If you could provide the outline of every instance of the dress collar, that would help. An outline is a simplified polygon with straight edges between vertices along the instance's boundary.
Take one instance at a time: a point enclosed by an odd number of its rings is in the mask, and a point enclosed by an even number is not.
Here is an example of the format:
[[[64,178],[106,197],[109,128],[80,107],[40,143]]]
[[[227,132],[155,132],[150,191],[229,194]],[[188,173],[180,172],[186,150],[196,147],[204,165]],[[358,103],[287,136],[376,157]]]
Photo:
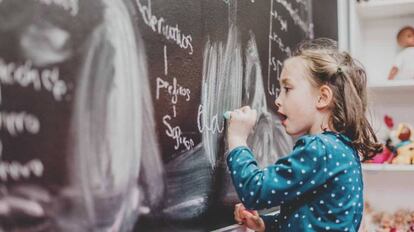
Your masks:
[[[342,139],[343,140],[349,143],[351,143],[352,142],[350,138],[347,136],[341,133],[336,132],[332,131],[325,130],[321,133],[324,134],[330,134]]]

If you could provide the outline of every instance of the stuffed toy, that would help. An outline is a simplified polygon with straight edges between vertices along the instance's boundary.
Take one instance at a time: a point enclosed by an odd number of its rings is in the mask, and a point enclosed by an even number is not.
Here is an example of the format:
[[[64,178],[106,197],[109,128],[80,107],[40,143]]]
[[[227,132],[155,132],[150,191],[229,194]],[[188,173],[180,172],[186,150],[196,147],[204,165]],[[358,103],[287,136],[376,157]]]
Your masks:
[[[382,213],[380,218],[379,227],[377,231],[382,232],[389,232],[395,230],[394,221],[392,215],[388,213]]]
[[[363,220],[360,232],[414,232],[414,211],[406,209],[400,209],[394,212],[377,211],[367,202],[365,202],[364,209],[364,213]]]
[[[400,209],[394,213],[394,227],[396,231],[400,232],[404,232],[408,231],[409,227],[408,222],[410,218],[410,212],[406,210]]]
[[[385,114],[384,119],[385,125],[387,126],[388,130],[385,138],[386,142],[383,147],[382,152],[377,154],[370,160],[367,162],[374,163],[381,163],[404,164],[414,164],[414,142],[411,137],[412,137],[412,129],[410,125],[406,123],[400,123],[395,131],[393,128],[394,124],[393,118]]]
[[[391,163],[392,159],[394,158],[394,154],[393,152],[394,150],[393,141],[395,141],[395,136],[392,132],[393,126],[394,128],[394,123],[392,117],[385,115],[384,118],[384,122],[387,128],[388,128],[386,138],[386,143],[383,147],[383,148],[382,152],[376,154],[372,159],[373,160],[369,160],[370,163],[381,163],[379,164],[386,163]]]
[[[381,163],[379,164],[386,163],[390,163],[393,158],[394,158],[394,154],[392,150],[391,150],[385,145],[384,144],[382,152],[375,155],[370,162],[373,163]]]
[[[372,159],[367,162],[371,163],[381,164],[384,163],[390,163],[391,161],[394,157],[394,148],[392,145],[391,135],[391,131],[394,126],[394,122],[392,118],[390,116],[386,115],[385,114],[384,119],[385,124],[388,128],[386,138],[386,143],[383,147],[382,152],[375,154],[375,155]]]
[[[410,232],[414,232],[414,212],[413,210],[410,214],[410,218],[408,222],[409,228],[408,232],[409,231]]]
[[[401,123],[398,128],[397,133],[398,138],[400,141],[396,146],[396,156],[392,161],[393,164],[413,164],[414,162],[414,144],[412,140],[411,139],[411,134],[412,128],[407,124]]]
[[[414,67],[413,63],[414,57],[414,28],[411,26],[405,26],[398,32],[397,37],[397,41],[402,50],[397,56],[395,60],[391,70],[388,77],[389,80],[398,79],[414,79]]]
[[[410,144],[405,145],[397,149],[397,155],[392,161],[393,164],[414,164],[414,143],[410,143]]]

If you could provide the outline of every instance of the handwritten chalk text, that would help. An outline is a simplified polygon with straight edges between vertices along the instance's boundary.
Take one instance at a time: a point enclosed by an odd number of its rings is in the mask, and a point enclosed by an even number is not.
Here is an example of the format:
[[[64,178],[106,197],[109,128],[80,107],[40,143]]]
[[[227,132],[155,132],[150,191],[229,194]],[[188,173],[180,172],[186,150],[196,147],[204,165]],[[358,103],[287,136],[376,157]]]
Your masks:
[[[25,132],[27,132],[31,134],[36,134],[39,132],[40,128],[40,124],[39,119],[35,116],[31,114],[24,112],[4,112],[0,111],[0,130],[4,130],[8,132],[11,136],[16,136]]]
[[[223,125],[219,125],[218,116],[217,114],[212,117],[211,117],[210,121],[206,116],[207,112],[205,110],[203,105],[200,105],[198,109],[197,123],[199,132],[202,132],[207,131],[213,133],[222,133],[224,129],[224,123]]]
[[[35,177],[39,177],[43,176],[44,169],[44,165],[42,163],[39,159],[34,159],[24,164],[14,161],[4,161],[2,160],[2,156],[3,148],[1,140],[0,143],[0,181],[4,182],[9,180],[13,180],[15,181],[27,179],[34,176]]]
[[[191,139],[185,136],[183,136],[183,132],[179,126],[172,127],[170,123],[172,117],[166,114],[163,118],[163,123],[167,128],[166,132],[165,130],[167,136],[175,140],[176,144],[175,143],[174,149],[177,150],[182,146],[184,146],[186,150],[191,150],[194,146],[194,141]]]
[[[275,33],[273,32],[271,36],[269,36],[270,40],[274,41],[278,46],[281,51],[285,53],[286,53],[287,56],[290,57],[292,53],[291,50],[291,48],[283,43],[282,39]]]
[[[0,85],[14,85],[18,85],[22,87],[28,87],[32,86],[34,90],[38,91],[45,90],[51,93],[56,101],[60,101],[67,92],[67,86],[64,81],[59,79],[59,70],[57,67],[50,69],[44,69],[40,71],[32,67],[32,63],[28,61],[22,65],[18,65],[14,63],[6,63],[0,57]],[[0,104],[1,102],[1,86],[0,87]]]
[[[276,2],[280,3],[289,13],[295,24],[299,26],[305,33],[310,34],[311,34],[311,29],[310,25],[305,22],[299,15],[298,10],[293,8],[292,4],[290,3],[286,0],[276,0]]]
[[[168,25],[163,17],[158,17],[153,14],[152,15],[151,0],[148,1],[146,6],[141,3],[140,0],[136,0],[138,6],[145,24],[149,26],[153,31],[159,34],[164,36],[167,40],[171,40],[175,42],[179,47],[190,51],[187,52],[191,55],[193,54],[192,37],[191,35],[186,35],[182,33],[177,24],[174,26]]]
[[[283,31],[287,32],[288,28],[287,27],[288,25],[287,20],[284,20],[281,15],[278,14],[277,11],[272,11],[271,14],[272,17],[274,18],[280,23],[281,27],[281,31]]]
[[[275,57],[272,56],[271,59],[271,63],[270,61],[269,65],[272,69],[272,71],[276,72],[276,76],[277,80],[279,80],[281,72],[283,65],[283,63]],[[271,81],[271,77],[272,76],[268,75],[267,82],[267,89],[268,93],[272,96],[276,96],[277,97],[279,90],[279,88]]]
[[[177,104],[179,95],[180,96],[185,97],[185,100],[188,101],[190,100],[190,96],[191,92],[190,89],[184,87],[178,84],[176,78],[173,78],[173,83],[170,83],[158,77],[156,81],[156,99],[159,99],[160,91],[162,89],[166,89],[168,93],[171,97],[171,101],[173,104]]]

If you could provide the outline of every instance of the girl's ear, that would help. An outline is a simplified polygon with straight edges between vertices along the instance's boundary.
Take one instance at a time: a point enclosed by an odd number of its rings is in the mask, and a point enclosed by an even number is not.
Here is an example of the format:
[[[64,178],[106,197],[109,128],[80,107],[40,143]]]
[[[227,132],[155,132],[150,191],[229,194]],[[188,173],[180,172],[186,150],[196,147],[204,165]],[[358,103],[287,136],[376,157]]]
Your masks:
[[[316,105],[317,109],[321,110],[330,106],[333,99],[333,93],[331,88],[327,85],[322,85],[319,89],[319,94],[318,99]]]

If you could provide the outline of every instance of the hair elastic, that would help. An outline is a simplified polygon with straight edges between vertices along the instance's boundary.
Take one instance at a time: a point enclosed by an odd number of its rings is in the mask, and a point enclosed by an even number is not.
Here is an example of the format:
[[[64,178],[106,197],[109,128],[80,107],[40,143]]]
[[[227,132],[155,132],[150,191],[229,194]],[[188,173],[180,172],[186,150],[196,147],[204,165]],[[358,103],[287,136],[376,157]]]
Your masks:
[[[336,72],[338,74],[342,74],[343,72],[341,67],[339,65]]]

